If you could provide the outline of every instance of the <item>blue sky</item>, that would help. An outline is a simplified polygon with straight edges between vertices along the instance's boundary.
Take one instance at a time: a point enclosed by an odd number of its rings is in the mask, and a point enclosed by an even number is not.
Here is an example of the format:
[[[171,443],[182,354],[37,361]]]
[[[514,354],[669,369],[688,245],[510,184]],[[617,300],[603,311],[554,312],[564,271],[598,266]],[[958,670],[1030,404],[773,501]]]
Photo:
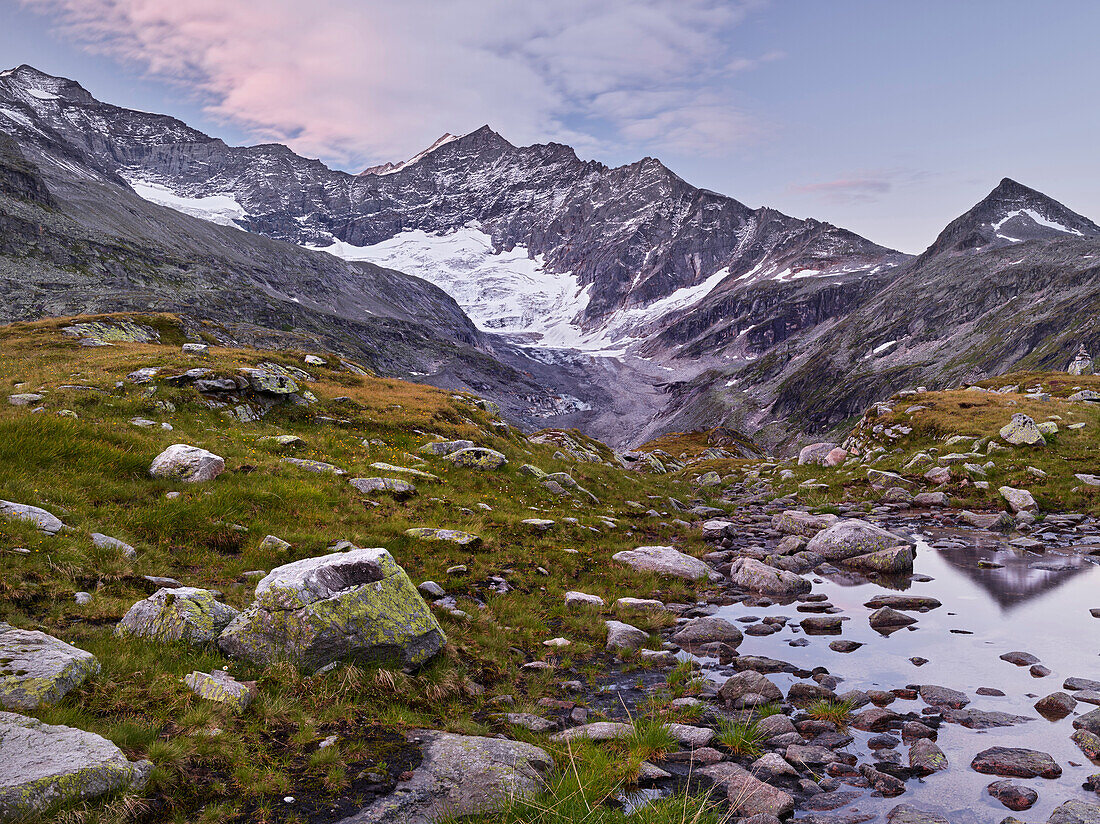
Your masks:
[[[78,80],[102,100],[171,114],[234,144],[276,139],[346,170],[413,155],[445,131],[461,133],[487,122],[516,144],[554,140],[570,143],[584,156],[615,165],[655,155],[693,184],[802,217],[818,217],[905,251],[921,251],[944,225],[1008,176],[1045,192],[1095,220],[1100,220],[1097,138],[1100,133],[1100,54],[1093,42],[1100,27],[1100,3],[1078,0],[1041,4],[1016,0],[829,0],[546,0],[535,4],[510,0],[314,0],[0,0],[0,64],[28,64]]]

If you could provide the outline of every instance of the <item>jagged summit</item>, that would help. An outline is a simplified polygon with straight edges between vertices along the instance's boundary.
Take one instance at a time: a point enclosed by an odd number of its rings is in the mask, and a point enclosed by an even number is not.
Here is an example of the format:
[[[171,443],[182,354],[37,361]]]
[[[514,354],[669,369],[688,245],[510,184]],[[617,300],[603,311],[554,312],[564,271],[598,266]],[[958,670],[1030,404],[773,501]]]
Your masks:
[[[968,211],[950,223],[926,252],[925,256],[961,252],[989,247],[995,248],[1032,240],[1049,240],[1064,237],[1100,237],[1100,227],[1087,218],[1071,210],[1049,196],[1006,177],[984,198]]]

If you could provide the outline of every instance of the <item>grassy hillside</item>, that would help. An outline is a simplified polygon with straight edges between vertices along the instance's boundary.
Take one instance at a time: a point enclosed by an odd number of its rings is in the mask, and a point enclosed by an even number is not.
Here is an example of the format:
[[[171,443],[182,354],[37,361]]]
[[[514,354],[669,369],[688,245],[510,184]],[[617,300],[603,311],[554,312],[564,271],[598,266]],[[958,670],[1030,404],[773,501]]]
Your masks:
[[[608,560],[618,550],[667,543],[697,555],[705,550],[698,532],[685,528],[667,498],[711,503],[682,478],[625,471],[615,463],[576,462],[507,428],[472,397],[349,371],[333,356],[322,367],[303,364],[304,353],[212,348],[206,358],[182,354],[182,331],[169,316],[137,316],[135,320],[159,332],[161,342],[88,347],[61,331],[72,319],[13,324],[0,331],[0,498],[46,508],[72,528],[49,537],[25,522],[0,520],[0,619],[22,628],[41,629],[97,655],[104,670],[54,707],[33,713],[43,720],[99,732],[134,758],[149,758],[156,768],[143,795],[64,811],[54,821],[331,821],[353,811],[372,785],[402,773],[410,756],[398,732],[410,726],[531,738],[502,722],[499,712],[532,709],[542,697],[561,697],[560,681],[600,682],[608,668],[600,611],[566,613],[562,602],[568,589],[599,595],[609,604],[623,595],[692,603],[699,594],[691,585],[634,572]],[[115,638],[113,627],[131,605],[155,589],[143,576],[164,576],[223,592],[225,602],[242,609],[251,601],[255,580],[244,574],[324,553],[342,539],[363,547],[386,546],[416,584],[433,579],[455,598],[457,610],[435,609],[449,640],[444,651],[418,673],[344,666],[313,676],[288,667],[256,668],[224,658],[217,650]],[[317,379],[303,386],[317,398],[311,405],[279,404],[258,421],[242,422],[188,385],[173,386],[167,378],[198,366],[228,377],[261,361],[306,369]],[[174,442],[200,446],[225,458],[226,472],[212,482],[191,485],[149,477],[152,458]],[[240,716],[195,696],[181,681],[188,672],[224,667],[240,680],[257,680],[260,697]],[[465,438],[503,452],[510,463],[493,473],[463,469],[415,451],[435,437]],[[370,468],[374,461],[415,468],[439,476],[439,483],[413,478],[419,493],[403,502],[379,495],[368,501],[347,483],[350,477],[403,476]],[[424,526],[453,528],[478,534],[484,542],[478,550],[406,539],[405,529]],[[548,472],[566,472],[596,497],[554,494],[518,469],[529,462]],[[583,748],[617,783],[638,767],[621,749]],[[286,456],[325,461],[347,470],[347,477],[309,472],[281,460]],[[135,546],[136,559],[93,546],[91,532],[105,533]],[[263,436],[299,435],[302,448],[284,452]],[[153,382],[138,385],[125,376],[145,366],[162,370]],[[8,395],[34,392],[44,398],[27,406],[9,405]],[[651,631],[671,621],[667,613],[633,622]],[[547,533],[520,522],[534,517],[556,521]],[[290,542],[289,550],[263,548],[268,534]],[[559,650],[542,643],[560,635],[572,644]],[[554,669],[522,669],[531,661],[548,661]],[[319,742],[335,733],[339,744],[319,749]],[[92,593],[89,604],[77,604],[76,592]],[[137,427],[134,418],[151,419],[157,426]]]

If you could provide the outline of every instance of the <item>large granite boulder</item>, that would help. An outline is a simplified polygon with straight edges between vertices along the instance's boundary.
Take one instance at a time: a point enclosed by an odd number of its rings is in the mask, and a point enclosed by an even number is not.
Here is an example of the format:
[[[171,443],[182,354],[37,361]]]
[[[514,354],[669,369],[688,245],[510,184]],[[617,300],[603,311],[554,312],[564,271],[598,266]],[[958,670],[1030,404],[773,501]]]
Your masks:
[[[225,628],[240,613],[236,609],[218,601],[216,592],[194,587],[159,588],[153,595],[134,603],[116,627],[116,634],[120,636],[140,637],[167,642],[183,641],[198,645],[214,642]]]
[[[809,538],[837,523],[838,517],[831,514],[817,515],[799,510],[788,510],[772,517],[772,528],[782,533],[801,536]]]
[[[484,447],[471,446],[454,451],[446,455],[445,459],[461,467],[480,470],[495,470],[507,464],[507,459],[503,454],[495,450]]]
[[[613,560],[626,565],[638,571],[647,572],[693,580],[708,579],[715,582],[723,580],[723,576],[705,562],[667,546],[646,546],[630,550],[620,551],[612,556]]]
[[[440,456],[448,455],[459,450],[474,447],[474,442],[467,440],[454,440],[452,441],[438,441],[429,443],[422,446],[418,449],[419,453],[424,454]]]
[[[55,803],[95,798],[113,791],[137,790],[143,787],[152,765],[149,761],[130,762],[114,743],[98,735],[70,727],[44,724],[39,720],[8,712],[0,712],[0,820],[13,821],[34,818]]]
[[[221,457],[204,449],[184,444],[175,444],[170,446],[157,456],[152,463],[149,470],[152,477],[171,479],[191,483],[211,481],[225,470],[225,463]]]
[[[999,492],[1006,502],[1013,513],[1025,512],[1038,512],[1038,505],[1030,491],[1023,489],[1019,489],[1007,486],[1003,486],[999,488]]]
[[[844,519],[813,536],[807,544],[806,551],[814,553],[827,560],[837,561],[861,555],[865,555],[894,547],[911,542],[869,522],[859,519]]]
[[[553,766],[553,760],[547,752],[531,744],[488,737],[466,736],[434,731],[412,731],[409,739],[420,744],[423,757],[408,779],[400,782],[393,793],[377,800],[337,824],[434,824],[440,820],[495,812],[511,800],[540,790]]]
[[[99,672],[100,666],[95,656],[43,632],[18,629],[0,621],[0,705],[6,709],[33,710],[41,706],[56,704],[72,689],[82,683],[86,678]]]
[[[742,767],[731,762],[723,762],[701,767],[697,772],[706,777],[724,790],[732,812],[742,817],[740,820],[763,814],[779,818],[790,814],[794,808],[794,798],[787,792],[761,780]]]
[[[743,642],[743,634],[737,626],[719,616],[709,615],[691,619],[678,628],[671,638],[673,642],[681,646],[687,646],[715,642],[721,642],[735,648]]]
[[[1036,445],[1044,443],[1044,437],[1035,421],[1028,415],[1021,413],[1017,413],[1012,416],[1012,420],[999,431],[1001,439],[1012,445]]]
[[[64,528],[63,522],[51,513],[43,509],[31,505],[15,503],[10,501],[0,500],[0,515],[10,520],[24,520],[32,522],[40,531],[53,535]]]
[[[809,464],[820,465],[825,465],[825,461],[830,452],[837,448],[837,443],[821,442],[808,445],[801,449],[797,461],[799,465],[805,465]]]
[[[228,654],[261,664],[287,659],[305,670],[314,670],[336,661],[363,663],[394,663],[404,666],[417,666],[435,655],[446,641],[444,633],[408,576],[384,548],[356,549],[298,561],[275,568],[257,584],[254,603],[231,622],[221,634],[218,645]]]
[[[810,591],[812,586],[811,582],[795,573],[773,567],[753,558],[743,558],[733,562],[730,572],[730,579],[733,584],[747,591],[759,594],[778,596],[790,596]]]

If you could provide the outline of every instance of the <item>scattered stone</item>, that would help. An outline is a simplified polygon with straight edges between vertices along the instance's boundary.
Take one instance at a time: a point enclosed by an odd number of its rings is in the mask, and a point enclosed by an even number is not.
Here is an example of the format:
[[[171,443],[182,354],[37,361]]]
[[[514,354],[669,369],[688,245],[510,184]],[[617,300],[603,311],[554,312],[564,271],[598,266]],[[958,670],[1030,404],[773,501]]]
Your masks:
[[[523,519],[521,523],[532,528],[535,532],[548,532],[555,524],[554,520],[533,518]]]
[[[1054,692],[1038,700],[1034,705],[1035,709],[1047,718],[1056,720],[1066,717],[1075,709],[1078,701],[1064,692]]]
[[[871,627],[879,631],[886,630],[895,630],[916,623],[916,619],[913,618],[889,607],[883,607],[871,613],[869,617],[869,622]]]
[[[786,534],[802,536],[808,538],[833,525],[839,520],[837,516],[829,514],[821,515],[816,515],[799,510],[788,510],[772,517],[772,528]]]
[[[291,548],[291,543],[272,535],[267,535],[261,542],[258,547],[259,552],[265,552],[281,553]]]
[[[203,449],[185,444],[174,444],[158,455],[150,465],[150,476],[192,483],[211,481],[224,471],[225,465],[223,458]]]
[[[0,515],[10,520],[25,520],[33,522],[40,531],[52,535],[65,528],[63,522],[58,518],[44,509],[29,505],[16,503],[0,499]]]
[[[200,697],[226,705],[235,712],[243,712],[251,703],[258,694],[255,682],[239,682],[223,670],[215,669],[208,673],[194,671],[184,678],[185,684]]]
[[[361,664],[390,663],[413,667],[433,657],[447,640],[435,618],[404,571],[384,548],[353,549],[298,561],[275,568],[257,584],[254,603],[231,622],[220,635],[219,645],[225,653],[262,665],[285,659],[310,672],[338,660]]]
[[[763,674],[750,670],[746,670],[729,677],[719,690],[719,697],[728,704],[733,704],[748,695],[756,695],[762,697],[764,702],[771,701],[781,701],[783,697],[782,690]]]
[[[10,821],[35,818],[56,804],[97,798],[113,791],[141,790],[153,765],[149,761],[130,762],[116,745],[101,736],[71,727],[45,724],[38,720],[13,713],[0,712],[0,819]]]
[[[770,566],[752,558],[740,558],[731,565],[730,579],[733,584],[754,593],[779,596],[788,596],[810,591],[813,587],[809,581],[797,574]]]
[[[160,588],[152,595],[134,604],[116,626],[115,633],[120,636],[141,637],[163,642],[185,641],[191,644],[200,645],[213,642],[239,613],[232,607],[219,602],[216,593],[210,590],[191,587]]]
[[[502,715],[503,720],[512,725],[521,727],[537,733],[543,733],[555,729],[557,726],[556,722],[531,713],[506,713]]]
[[[708,778],[717,785],[725,789],[732,814],[745,817],[761,814],[771,815],[779,818],[787,816],[794,810],[794,798],[786,792],[760,780],[743,768],[731,762],[723,762],[699,768],[696,772]]]
[[[1013,488],[1006,486],[1002,486],[999,490],[1000,494],[1007,502],[1010,508],[1013,513],[1026,512],[1038,512],[1038,505],[1031,493],[1026,490]]]
[[[970,703],[970,699],[965,693],[945,687],[933,685],[921,685],[919,689],[920,696],[928,705],[936,707],[945,707],[953,709],[961,709]]]
[[[94,655],[40,631],[18,629],[0,621],[0,705],[6,709],[26,711],[56,704],[72,689],[100,671],[100,665]]]
[[[1049,754],[1030,749],[998,746],[989,748],[977,754],[971,764],[972,769],[980,773],[1023,778],[1043,777],[1048,778],[1058,778],[1062,773],[1062,769]]]
[[[684,578],[690,580],[708,579],[717,583],[724,578],[703,561],[667,546],[645,546],[630,550],[620,551],[612,556],[612,560],[626,565],[638,571]]]
[[[672,635],[671,640],[679,646],[686,646],[712,642],[723,642],[734,648],[740,645],[743,639],[743,634],[735,625],[718,616],[703,616],[689,620],[684,624]]]
[[[482,538],[472,534],[457,530],[433,528],[413,528],[405,530],[404,535],[418,540],[451,542],[458,545],[473,548],[480,546]]]
[[[834,651],[840,653],[848,653],[853,652],[863,646],[863,643],[844,639],[838,639],[830,642],[829,647]]]
[[[1022,413],[1017,413],[1012,416],[1011,421],[1002,428],[999,433],[1001,439],[1012,445],[1035,445],[1044,443],[1044,438],[1038,426],[1032,418]]]
[[[349,482],[356,490],[365,495],[382,492],[390,494],[397,500],[403,500],[415,495],[417,491],[414,485],[404,480],[380,477],[371,478],[353,478]]]
[[[1100,759],[1100,735],[1088,731],[1083,729],[1078,729],[1071,735],[1071,739],[1091,761]]]
[[[1100,806],[1075,799],[1065,802],[1053,811],[1046,824],[1100,824]]]
[[[489,471],[497,469],[507,464],[507,458],[498,451],[483,447],[470,446],[452,451],[445,455],[445,459],[465,468]]]
[[[332,464],[325,462],[313,460],[284,457],[281,461],[313,473],[320,474],[331,474],[339,476],[347,475],[346,471]]]
[[[638,649],[646,644],[649,639],[648,633],[629,624],[612,620],[606,621],[607,633],[606,648],[632,650]]]
[[[816,554],[827,560],[835,561],[893,548],[907,541],[871,523],[858,519],[842,520],[813,536],[807,543],[806,550]]]
[[[43,399],[44,395],[36,393],[19,393],[10,395],[8,398],[10,406],[27,406],[35,404]]]
[[[1076,729],[1083,729],[1096,735],[1100,736],[1100,707],[1087,713],[1073,720],[1073,727]]]
[[[120,552],[123,557],[131,559],[135,558],[137,554],[135,548],[124,542],[101,533],[91,533],[91,538],[94,545],[99,548],[108,549],[114,549]]]
[[[571,741],[579,739],[588,739],[595,742],[626,738],[632,735],[635,728],[629,724],[615,722],[601,721],[587,724],[567,729],[555,734],[550,737],[550,741],[559,742]]]
[[[847,558],[841,562],[845,565],[852,568],[877,572],[889,575],[897,575],[911,573],[913,569],[914,556],[912,548],[906,546],[902,546]]]
[[[575,610],[589,608],[603,608],[605,604],[604,600],[601,596],[592,595],[577,591],[569,591],[565,593],[565,605],[568,610]]]
[[[917,739],[911,744],[908,756],[910,768],[919,775],[929,775],[935,772],[947,769],[949,761],[940,748],[927,737],[922,737]]]
[[[991,796],[1003,804],[1006,808],[1016,811],[1028,810],[1038,799],[1038,794],[1032,789],[1010,780],[1006,779],[989,784],[987,790]]]
[[[999,655],[1000,659],[1018,666],[1028,666],[1039,663],[1039,659],[1030,653],[1018,651],[1014,651]]]
[[[866,608],[877,609],[883,607],[890,607],[897,610],[924,611],[938,608],[943,605],[938,599],[927,596],[892,594],[881,594],[873,597],[863,604]]]

